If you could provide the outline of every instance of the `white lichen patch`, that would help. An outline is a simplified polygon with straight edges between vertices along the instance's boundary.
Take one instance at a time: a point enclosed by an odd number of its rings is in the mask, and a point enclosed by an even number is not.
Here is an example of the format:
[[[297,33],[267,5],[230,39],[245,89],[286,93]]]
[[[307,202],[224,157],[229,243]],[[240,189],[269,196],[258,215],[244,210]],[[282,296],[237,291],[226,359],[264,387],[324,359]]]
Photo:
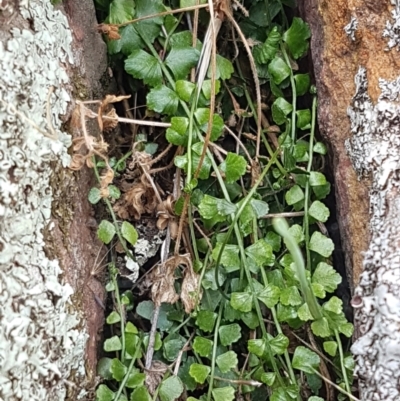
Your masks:
[[[365,69],[360,68],[355,80],[357,89],[349,113],[351,124],[352,137],[346,144],[353,164],[359,176],[368,175],[372,178],[370,194],[370,229],[371,241],[363,263],[363,272],[352,303],[356,310],[356,322],[359,327],[361,336],[352,347],[352,351],[356,357],[356,373],[359,377],[363,401],[395,401],[400,399],[400,221],[400,77],[394,81],[380,80],[381,94],[376,104],[373,104],[367,92],[367,78]]]
[[[389,49],[397,46],[399,51],[400,43],[400,0],[391,0],[391,4],[394,5],[394,9],[392,11],[392,22],[388,21],[387,20],[385,28],[383,32],[383,36],[389,38],[388,45]]]
[[[65,380],[69,378],[72,370],[78,376],[84,374],[83,359],[87,334],[80,329],[80,319],[68,302],[73,289],[68,285],[62,283],[59,261],[47,259],[44,249],[43,229],[48,225],[51,213],[52,191],[49,182],[52,172],[51,162],[66,166],[70,160],[66,150],[71,141],[69,136],[60,131],[61,122],[59,116],[65,114],[70,97],[64,88],[68,81],[68,77],[63,67],[66,63],[72,63],[71,43],[72,39],[65,16],[60,12],[54,10],[49,0],[30,0],[28,8],[20,3],[22,17],[30,19],[33,30],[12,29],[12,37],[7,43],[0,43],[0,263],[0,400],[56,401],[64,399],[66,394]],[[48,126],[52,126],[59,140],[47,138],[42,132],[52,132]],[[50,114],[46,111],[50,86],[55,89],[49,98]]]
[[[356,31],[358,28],[358,20],[354,17],[352,17],[349,23],[344,28],[345,32],[349,38],[353,41],[355,41],[356,40],[355,35]]]

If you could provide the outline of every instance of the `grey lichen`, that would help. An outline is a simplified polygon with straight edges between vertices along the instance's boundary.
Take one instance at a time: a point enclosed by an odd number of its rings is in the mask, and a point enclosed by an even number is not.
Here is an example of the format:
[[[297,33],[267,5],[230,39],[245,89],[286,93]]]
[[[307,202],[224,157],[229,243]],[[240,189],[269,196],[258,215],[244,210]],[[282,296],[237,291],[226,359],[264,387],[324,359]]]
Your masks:
[[[68,303],[73,289],[62,281],[58,260],[50,260],[45,256],[43,230],[49,223],[51,214],[52,190],[48,181],[53,171],[49,163],[60,163],[65,167],[70,160],[66,150],[72,140],[60,130],[61,122],[59,116],[65,114],[70,98],[65,88],[68,83],[68,77],[63,66],[73,62],[71,48],[72,38],[66,18],[61,12],[55,11],[49,0],[33,0],[20,3],[20,11],[23,17],[31,21],[32,30],[11,29],[12,38],[6,43],[0,43],[0,273],[0,400],[64,400],[66,393],[66,381],[73,371],[78,377],[84,374],[84,351],[87,335],[81,328],[80,317]],[[43,134],[51,125],[59,140],[53,140]],[[51,112],[48,116],[46,109],[50,86],[55,89],[49,98]]]
[[[349,38],[353,41],[355,41],[356,40],[355,35],[355,33],[358,28],[358,20],[353,16],[350,21],[349,24],[344,27],[345,32]]]
[[[352,347],[352,351],[356,357],[356,372],[360,380],[362,401],[394,401],[400,399],[400,225],[400,89],[400,78],[394,81],[380,80],[381,94],[376,104],[372,102],[367,92],[368,83],[365,69],[360,68],[356,76],[356,93],[353,99],[353,104],[349,111],[351,122],[352,137],[346,144],[354,167],[359,175],[369,175],[372,179],[370,194],[370,233],[371,237],[370,244],[365,256],[359,284],[355,291],[352,304],[356,308],[356,322],[359,327],[361,336]]]
[[[389,49],[397,46],[399,51],[400,41],[400,0],[391,0],[391,4],[394,5],[394,9],[392,11],[392,16],[393,22],[386,21],[386,26],[383,32],[383,36],[389,38],[388,45]]]

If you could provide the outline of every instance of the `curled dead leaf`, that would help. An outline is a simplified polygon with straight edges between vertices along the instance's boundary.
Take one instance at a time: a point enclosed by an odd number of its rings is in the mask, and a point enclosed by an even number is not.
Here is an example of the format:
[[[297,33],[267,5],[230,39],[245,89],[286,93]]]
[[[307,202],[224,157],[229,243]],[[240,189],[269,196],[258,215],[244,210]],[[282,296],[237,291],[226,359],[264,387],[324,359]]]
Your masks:
[[[98,27],[99,32],[105,35],[107,35],[108,39],[113,40],[117,40],[121,38],[119,31],[117,26],[108,24],[99,24]]]
[[[198,293],[200,276],[194,272],[190,255],[189,253],[184,255],[177,255],[170,258],[163,264],[160,264],[150,275],[149,279],[152,283],[151,293],[151,297],[155,305],[159,306],[163,303],[175,303],[180,297],[184,305],[186,313],[190,313],[194,309],[201,297],[201,293]],[[178,267],[182,267],[184,271],[184,278],[182,283],[181,294],[180,296],[176,293],[174,285],[175,281],[175,271]]]
[[[107,168],[104,173],[100,177],[100,186],[101,190],[106,189],[112,182],[114,178],[114,172],[111,168]]]
[[[98,110],[98,118],[97,116],[99,126],[102,131],[106,131],[115,128],[118,122],[117,119],[117,115],[114,108],[112,106],[113,103],[116,103],[126,99],[130,98],[130,95],[119,96],[113,95],[106,95],[104,99],[100,102]],[[104,118],[104,116],[113,118],[113,120],[107,119],[109,118]]]

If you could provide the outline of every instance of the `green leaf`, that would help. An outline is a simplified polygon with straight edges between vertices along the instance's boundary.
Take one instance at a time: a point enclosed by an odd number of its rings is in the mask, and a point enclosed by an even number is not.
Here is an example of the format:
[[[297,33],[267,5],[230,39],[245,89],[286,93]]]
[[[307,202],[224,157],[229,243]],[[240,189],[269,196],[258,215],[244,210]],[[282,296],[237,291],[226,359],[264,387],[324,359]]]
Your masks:
[[[179,102],[179,98],[177,94],[171,89],[164,85],[159,85],[151,90],[147,95],[147,105],[150,110],[154,110],[158,113],[163,113],[169,115],[175,115],[178,108]]]
[[[326,237],[319,232],[317,231],[312,234],[309,245],[309,249],[327,258],[331,255],[334,249],[334,245],[331,239]]]
[[[121,194],[119,188],[114,185],[109,185],[108,187],[109,195],[111,198],[116,199],[116,200],[120,198]]]
[[[122,52],[125,56],[129,56],[134,50],[142,49],[144,46],[144,44],[137,32],[133,24],[129,24],[129,25],[119,28],[119,33],[122,39],[116,40],[112,40],[108,41],[108,50],[109,54],[116,54]]]
[[[326,182],[326,177],[321,173],[313,171],[311,171],[310,174],[309,178],[309,182],[312,187],[326,185],[327,181]]]
[[[230,386],[226,386],[228,387],[215,388],[212,390],[212,394],[214,399],[214,401],[233,401],[235,397],[235,389]]]
[[[217,316],[217,314],[211,311],[205,310],[200,310],[197,315],[196,320],[196,325],[202,330],[206,332],[210,332],[213,330]]]
[[[303,321],[307,321],[312,320],[314,319],[308,307],[307,303],[304,303],[297,311],[299,319],[300,319]]]
[[[175,85],[176,91],[176,92],[182,101],[189,102],[191,99],[192,95],[195,88],[195,84],[191,82],[183,80],[178,80]]]
[[[241,312],[250,312],[252,309],[253,298],[251,293],[249,292],[233,292],[231,295],[230,304],[232,308]]]
[[[312,332],[316,335],[322,338],[324,338],[329,337],[332,333],[332,332],[329,327],[329,323],[325,317],[323,317],[320,319],[312,322],[311,325]]]
[[[355,362],[353,356],[350,355],[344,358],[344,366],[345,366],[347,370],[353,371],[355,367]]]
[[[261,381],[265,384],[270,387],[272,387],[272,386],[275,381],[276,377],[276,373],[272,372],[268,372],[266,373],[262,373],[261,376]]]
[[[200,356],[204,357],[208,357],[210,356],[212,351],[213,341],[210,340],[203,337],[196,336],[193,343],[193,348],[195,352],[197,352]]]
[[[161,67],[158,61],[155,57],[140,49],[138,50],[134,50],[131,54],[125,61],[125,68],[126,72],[130,74],[134,77],[143,80],[145,84],[153,86],[162,85],[162,72]]]
[[[130,401],[152,401],[152,398],[149,393],[146,387],[144,386],[139,386],[132,392],[131,396]]]
[[[109,352],[118,351],[122,349],[122,345],[119,337],[118,336],[114,336],[110,338],[109,338],[104,341],[104,347],[103,345],[104,351]]]
[[[221,354],[216,358],[216,362],[218,366],[222,373],[226,373],[237,366],[238,362],[237,354],[233,351],[228,351],[228,352]]]
[[[103,384],[100,384],[96,391],[96,401],[110,401],[114,400],[114,396],[116,394],[105,385]]]
[[[190,72],[191,68],[195,67],[199,59],[200,53],[198,50],[192,47],[188,47],[186,48],[172,48],[167,57],[165,61],[166,64],[172,72],[176,80],[185,79]]]
[[[315,219],[316,220],[321,222],[325,222],[328,220],[330,213],[329,209],[321,202],[317,200],[312,203],[309,209],[309,215]]]
[[[343,334],[347,337],[349,338],[353,335],[354,329],[354,325],[348,322],[340,325],[339,326],[339,332]]]
[[[337,297],[336,296],[332,296],[323,306],[323,309],[339,315],[340,314],[344,311],[342,309],[343,303],[343,301]]]
[[[324,299],[326,296],[326,292],[324,289],[323,285],[322,285],[318,283],[311,283],[312,290],[315,296],[321,299]]]
[[[265,338],[261,339],[254,339],[248,340],[248,351],[255,355],[259,357],[262,357],[265,351],[266,346],[266,342]]]
[[[297,224],[295,224],[289,227],[289,232],[296,242],[297,243],[299,244],[303,242],[305,238],[304,239],[304,235],[303,230],[301,226]],[[284,242],[286,243],[285,240]]]
[[[298,346],[295,351],[293,357],[292,364],[293,368],[303,371],[307,373],[314,373],[314,370],[317,370],[320,363],[320,359],[318,355],[314,352],[303,346]]]
[[[278,302],[280,297],[280,288],[270,283],[264,287],[261,291],[257,292],[257,298],[262,302],[269,308],[271,308],[275,306]]]
[[[135,388],[141,386],[143,386],[146,376],[143,372],[142,374],[138,369],[133,369],[130,373],[126,382],[125,385],[128,388]]]
[[[192,391],[196,389],[197,388],[197,384],[196,382],[190,374],[190,366],[194,364],[196,361],[195,357],[189,356],[183,364],[181,364],[178,375],[182,381],[187,391]]]
[[[106,220],[102,220],[98,227],[97,234],[98,238],[105,244],[109,244],[113,238],[116,232],[115,226],[110,222]]]
[[[324,351],[329,355],[333,357],[335,357],[338,348],[338,344],[334,341],[325,341],[323,344]]]
[[[197,4],[196,0],[180,0],[180,8],[192,7],[198,4],[204,4],[208,1],[206,0],[200,0]]]
[[[285,194],[285,199],[288,205],[293,205],[298,202],[304,199],[305,195],[302,189],[299,185],[295,185],[289,189]]]
[[[270,32],[265,42],[261,45],[255,47],[253,51],[254,56],[255,60],[258,64],[266,64],[270,60],[274,58],[279,47],[280,42],[281,36],[276,25]]]
[[[133,225],[126,221],[124,221],[121,226],[121,233],[124,239],[126,239],[131,245],[135,245],[137,241],[138,237],[138,233]]]
[[[133,19],[135,12],[134,4],[133,0],[114,0],[110,3],[109,10],[109,15],[108,19],[110,24],[120,24]]]
[[[140,340],[138,336],[132,333],[125,333],[126,347],[126,351],[130,356],[134,356],[138,350],[137,349],[140,345]],[[156,340],[155,342],[156,344],[154,348],[156,349],[157,347],[157,334],[156,336]],[[139,353],[138,357],[140,358],[140,350]]]
[[[127,322],[125,328],[125,333],[127,333],[138,334],[139,332],[137,328],[133,323],[129,322]]]
[[[310,30],[308,24],[304,22],[301,18],[294,17],[292,23],[291,27],[283,34],[283,39],[286,43],[294,59],[297,59],[304,55],[307,52],[309,44],[307,40],[311,35]]]
[[[297,96],[301,96],[305,94],[306,94],[309,89],[310,85],[310,75],[308,74],[296,74],[294,77],[295,84],[296,88],[296,92]]]
[[[159,36],[161,28],[163,24],[164,20],[164,16],[158,16],[153,18],[140,21],[135,24],[135,27],[142,37],[151,43]],[[158,14],[167,10],[163,4],[162,0],[154,0],[150,1],[146,0],[136,0],[136,18],[138,18],[150,15]]]
[[[103,357],[98,361],[97,368],[97,375],[98,375],[107,380],[111,380],[112,379],[112,375],[110,370],[111,368],[112,360],[111,358]]]
[[[307,401],[325,401],[324,399],[318,396],[313,396],[309,397]]]
[[[215,221],[221,221],[221,222],[226,220],[226,216],[225,215],[220,213],[221,207],[220,209],[221,202],[220,204],[220,199],[213,197],[207,194],[205,194],[200,203],[198,207],[201,216],[205,219],[211,219],[213,218],[217,220]]]
[[[326,155],[327,151],[327,149],[325,145],[321,142],[316,142],[313,148],[313,151],[320,154],[325,155]]]
[[[279,252],[281,248],[281,242],[282,238],[279,235],[272,231],[269,231],[264,238],[265,242],[267,242],[272,248],[274,252]]]
[[[273,355],[280,355],[284,354],[287,349],[289,345],[289,340],[284,334],[280,333],[275,337],[270,336],[272,335],[266,334],[268,335],[268,339]]]
[[[323,286],[325,291],[330,293],[334,292],[339,284],[341,283],[342,279],[341,275],[337,272],[336,272],[334,268],[326,263],[320,262],[317,266],[312,277],[312,283],[317,283]]]
[[[285,123],[286,121],[286,116],[290,113],[291,113],[293,109],[291,104],[288,102],[282,97],[278,97],[274,102],[271,107],[272,115],[274,121],[277,125],[281,125]]]
[[[202,88],[202,92],[207,101],[211,99],[211,80],[205,80],[203,83]],[[217,80],[215,82],[215,95],[217,95],[219,93],[220,89],[220,82],[221,81]]]
[[[295,286],[291,286],[287,288],[286,288],[281,291],[280,300],[282,304],[288,306],[288,305],[295,306],[301,305],[303,302],[302,298],[300,295],[298,288]]]
[[[232,74],[233,74],[234,70],[232,63],[227,59],[217,54],[216,59],[216,74],[215,79],[220,79],[225,80],[230,79]],[[208,78],[211,78],[211,68],[209,68],[207,75]]]
[[[214,268],[207,270],[203,278],[202,283],[203,288],[207,289],[218,290],[219,286],[221,286],[224,282],[226,278],[226,276],[221,268],[218,273],[218,283],[217,283],[215,275],[215,266]]]
[[[117,358],[114,358],[111,363],[110,370],[112,374],[112,376],[116,381],[121,382],[125,376],[127,371],[127,367]]]
[[[231,344],[236,342],[240,339],[242,335],[241,332],[241,328],[238,324],[234,323],[234,324],[220,326],[219,330],[219,334],[220,340],[222,345],[227,346],[231,345]]]
[[[161,400],[162,401],[173,401],[179,398],[183,392],[184,389],[181,380],[176,376],[171,376],[162,382],[159,388],[159,393],[158,393]]]
[[[305,110],[300,110],[296,111],[297,120],[296,123],[296,127],[302,130],[310,129],[311,125],[311,110],[309,109],[303,109]]]
[[[226,272],[229,273],[236,271],[240,269],[239,248],[237,245],[227,244],[225,246],[221,256],[220,262],[222,266],[224,266]],[[212,257],[214,261],[217,261],[218,256],[221,250],[222,243],[217,242],[217,243],[212,252]]]
[[[331,186],[329,182],[328,182],[324,185],[311,187],[317,199],[321,200],[322,199],[326,198],[326,197],[330,192]]]
[[[184,346],[186,342],[186,339],[178,334],[174,333],[175,334],[170,334],[166,340],[164,341],[163,348],[163,352],[164,358],[168,361],[173,362],[171,361],[177,360],[176,359]]]
[[[279,57],[276,57],[269,63],[268,68],[268,72],[272,78],[275,84],[279,85],[283,81],[288,77],[290,76],[291,69],[283,59]]]
[[[190,376],[195,379],[196,382],[202,384],[204,383],[211,370],[210,366],[202,365],[197,363],[193,363],[190,367],[189,372]]]
[[[121,317],[120,316],[116,311],[113,311],[108,315],[106,320],[107,324],[114,324],[121,321]]]
[[[253,244],[245,249],[246,255],[253,260],[257,267],[261,267],[266,265],[268,266],[272,266],[275,260],[275,256],[272,251],[272,247],[264,239],[260,239]]]
[[[198,108],[195,113],[196,119],[199,125],[200,130],[205,133],[207,133],[210,114],[210,108]],[[213,142],[217,140],[221,135],[223,131],[224,127],[224,122],[220,115],[214,113],[210,140]]]
[[[257,218],[260,218],[264,216],[269,212],[269,208],[268,203],[267,203],[264,201],[256,199],[251,199],[250,202],[250,204]]]
[[[230,152],[227,153],[226,159],[222,162],[219,169],[225,173],[225,179],[227,183],[232,183],[238,180],[242,176],[246,173],[246,169],[247,163],[243,156],[238,155]]]
[[[88,195],[88,199],[91,204],[96,204],[102,199],[100,189],[98,188],[92,187],[94,188],[91,188]]]

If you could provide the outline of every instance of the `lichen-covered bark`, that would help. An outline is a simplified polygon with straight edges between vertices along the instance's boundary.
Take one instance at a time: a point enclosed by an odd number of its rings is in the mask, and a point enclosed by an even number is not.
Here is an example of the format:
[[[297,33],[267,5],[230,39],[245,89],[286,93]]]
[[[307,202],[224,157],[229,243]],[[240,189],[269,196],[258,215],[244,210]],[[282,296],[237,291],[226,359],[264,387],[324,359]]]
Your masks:
[[[313,37],[311,46],[319,98],[319,122],[322,133],[331,146],[333,153],[338,207],[344,247],[347,254],[347,267],[352,269],[353,282],[356,287],[352,303],[355,308],[356,341],[352,349],[356,359],[356,373],[359,379],[361,399],[365,401],[400,400],[400,208],[399,175],[400,135],[399,103],[400,85],[399,73],[400,61],[398,50],[400,26],[398,1],[342,0],[331,2],[327,1],[305,0],[302,5],[304,14],[311,27]]]
[[[360,379],[363,400],[377,400],[394,401],[400,399],[400,226],[400,178],[399,174],[400,164],[400,80],[389,82],[382,80],[380,84],[382,93],[374,106],[367,92],[367,78],[365,69],[361,67],[356,77],[357,86],[352,108],[349,109],[353,135],[347,144],[354,166],[359,175],[372,175],[370,195],[371,217],[370,223],[371,239],[368,250],[365,254],[362,273],[351,304],[358,310],[356,316],[361,336],[351,348],[357,359],[357,373]]]
[[[0,400],[41,400],[88,399],[87,390],[92,385],[97,333],[101,324],[101,309],[95,301],[94,294],[102,295],[101,285],[88,275],[99,249],[90,220],[91,212],[86,200],[90,179],[86,171],[76,177],[66,170],[70,160],[68,153],[71,137],[60,128],[68,116],[73,101],[72,90],[77,87],[75,80],[82,84],[84,90],[73,95],[88,96],[105,65],[104,47],[94,46],[94,40],[101,41],[95,27],[94,8],[92,2],[86,2],[86,21],[78,35],[72,35],[66,15],[54,9],[49,0],[27,0],[18,2],[3,1],[0,15],[0,306]],[[97,57],[88,66],[85,46],[91,46]],[[92,41],[83,46],[83,41],[88,35]]]

